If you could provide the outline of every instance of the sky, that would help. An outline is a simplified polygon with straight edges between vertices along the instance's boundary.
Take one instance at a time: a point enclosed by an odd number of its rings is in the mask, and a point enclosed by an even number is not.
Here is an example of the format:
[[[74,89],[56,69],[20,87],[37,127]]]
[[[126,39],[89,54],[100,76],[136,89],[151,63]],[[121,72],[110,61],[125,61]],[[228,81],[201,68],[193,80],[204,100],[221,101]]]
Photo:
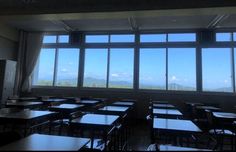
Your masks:
[[[174,83],[195,88],[196,86],[196,48],[140,48],[140,63],[139,68],[140,74],[139,78],[140,87],[145,87],[145,85],[160,86],[165,86],[166,74],[168,72],[168,79],[168,83]],[[134,48],[111,48],[110,52],[105,47],[100,49],[85,49],[85,58],[84,77],[90,77],[98,79],[107,79],[108,54],[110,53],[109,76],[109,81],[125,81],[133,84],[134,58]],[[208,90],[213,90],[218,88],[231,87],[231,66],[230,49],[218,48],[202,48],[202,69],[203,89]],[[58,49],[58,56],[57,77],[56,82],[65,79],[77,79],[78,75],[79,59],[80,50],[76,48],[64,49]],[[55,49],[42,49],[40,54],[38,78],[39,79],[53,80],[54,65],[55,59]],[[167,38],[169,42],[195,41],[196,37],[195,34],[147,34],[142,34],[140,38],[141,43],[154,42],[166,42]],[[112,43],[121,42],[134,42],[135,38],[134,35],[111,35],[110,40]],[[108,35],[104,35],[94,36],[88,35],[85,42],[92,43],[96,42],[101,43],[107,43],[109,39]],[[224,34],[220,34],[216,36],[217,41],[226,41],[231,38],[229,34],[225,33]],[[54,43],[57,41],[56,36],[46,36],[43,43]],[[65,43],[69,41],[69,36],[60,36],[57,40],[61,43]],[[168,58],[166,62],[166,54],[168,51]],[[166,72],[166,64],[168,64],[168,70]],[[236,34],[234,34],[234,38],[236,41]]]

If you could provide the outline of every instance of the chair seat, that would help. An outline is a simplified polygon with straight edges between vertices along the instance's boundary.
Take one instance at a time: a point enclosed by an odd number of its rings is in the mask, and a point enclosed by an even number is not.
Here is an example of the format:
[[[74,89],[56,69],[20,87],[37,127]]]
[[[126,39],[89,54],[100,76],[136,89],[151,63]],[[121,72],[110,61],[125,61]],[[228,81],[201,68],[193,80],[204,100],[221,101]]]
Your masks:
[[[95,150],[104,151],[105,149],[105,142],[101,139],[94,139],[93,145],[93,149]],[[87,149],[91,149],[91,141],[87,144],[86,144],[84,149],[87,150]],[[106,144],[108,145],[109,143],[109,139]]]
[[[152,120],[152,119],[151,115],[147,115],[149,116],[146,116],[146,120]]]
[[[215,134],[216,133],[218,135],[235,135],[235,133],[233,133],[233,132],[229,130],[216,129],[213,129],[209,130],[210,135],[211,134]]]
[[[146,151],[158,151],[157,146],[156,144],[153,144],[149,145]]]

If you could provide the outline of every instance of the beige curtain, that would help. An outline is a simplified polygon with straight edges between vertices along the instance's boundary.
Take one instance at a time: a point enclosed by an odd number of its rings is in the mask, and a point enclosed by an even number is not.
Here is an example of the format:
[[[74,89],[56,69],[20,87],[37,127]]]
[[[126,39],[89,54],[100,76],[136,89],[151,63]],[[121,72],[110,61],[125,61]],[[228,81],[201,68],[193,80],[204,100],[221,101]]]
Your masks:
[[[32,79],[31,76],[37,61],[38,57],[39,56],[43,38],[43,33],[39,32],[31,32],[29,33],[24,31],[20,31],[20,37],[18,55],[17,66],[16,77],[15,90],[14,88],[15,95],[17,95],[21,92],[31,92]]]

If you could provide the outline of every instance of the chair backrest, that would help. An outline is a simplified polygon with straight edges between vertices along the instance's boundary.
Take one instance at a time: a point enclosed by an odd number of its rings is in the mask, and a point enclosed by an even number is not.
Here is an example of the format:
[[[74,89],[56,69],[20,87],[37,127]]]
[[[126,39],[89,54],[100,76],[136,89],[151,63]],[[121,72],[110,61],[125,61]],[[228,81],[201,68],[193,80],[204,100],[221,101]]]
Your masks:
[[[70,122],[74,119],[81,117],[83,114],[81,111],[77,111],[72,113],[69,115],[69,122]]]
[[[213,121],[213,116],[212,111],[206,109],[205,111],[207,118],[207,120],[210,126],[213,126],[214,122]]]

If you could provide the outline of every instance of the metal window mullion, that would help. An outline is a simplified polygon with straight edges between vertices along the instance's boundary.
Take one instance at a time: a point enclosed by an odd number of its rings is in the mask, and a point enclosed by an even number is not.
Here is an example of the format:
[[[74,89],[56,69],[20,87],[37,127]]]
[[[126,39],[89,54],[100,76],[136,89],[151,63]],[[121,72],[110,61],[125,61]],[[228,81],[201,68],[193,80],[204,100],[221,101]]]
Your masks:
[[[201,92],[202,92],[202,91],[203,87],[202,89],[203,84],[202,77],[202,51],[200,46],[199,45],[196,49],[196,84],[197,86],[196,91]]]
[[[110,47],[106,50],[108,51],[107,60],[107,75],[106,88],[110,87],[109,86],[109,81],[110,67]]]
[[[110,44],[109,47],[107,49],[108,53],[107,51],[108,55],[107,53],[107,75],[106,84],[106,88],[110,87],[109,86],[109,81],[110,67],[110,48],[111,50],[110,46]],[[109,44],[110,43],[110,37],[111,37],[109,34],[108,39]]]
[[[164,48],[166,49],[166,90],[170,89],[168,87],[168,48]]]
[[[233,92],[235,92],[235,64],[234,60],[235,62],[234,57],[234,52],[235,54],[234,49],[235,48],[231,47],[231,66],[232,64],[231,68],[232,68],[231,72],[232,72],[231,76],[232,82]]]
[[[168,90],[168,47],[165,48],[166,52],[166,90]],[[168,33],[166,33],[166,42],[168,42]]]
[[[135,35],[135,40],[134,55],[134,69],[133,73],[134,71],[133,82],[133,88],[135,91],[136,92],[139,88],[139,65],[140,59],[139,61],[140,55],[140,49],[139,44],[140,40],[140,36],[139,32],[136,32]]]
[[[55,56],[54,69],[54,73],[53,82],[53,86],[55,86],[56,82],[57,75],[58,61],[58,48],[55,48]]]
[[[84,45],[85,41],[85,36],[84,34],[80,37],[82,37],[82,40],[80,40],[80,49],[79,62],[78,81],[77,79],[78,83],[77,86],[80,90],[83,86],[84,74],[85,58],[85,49]]]

